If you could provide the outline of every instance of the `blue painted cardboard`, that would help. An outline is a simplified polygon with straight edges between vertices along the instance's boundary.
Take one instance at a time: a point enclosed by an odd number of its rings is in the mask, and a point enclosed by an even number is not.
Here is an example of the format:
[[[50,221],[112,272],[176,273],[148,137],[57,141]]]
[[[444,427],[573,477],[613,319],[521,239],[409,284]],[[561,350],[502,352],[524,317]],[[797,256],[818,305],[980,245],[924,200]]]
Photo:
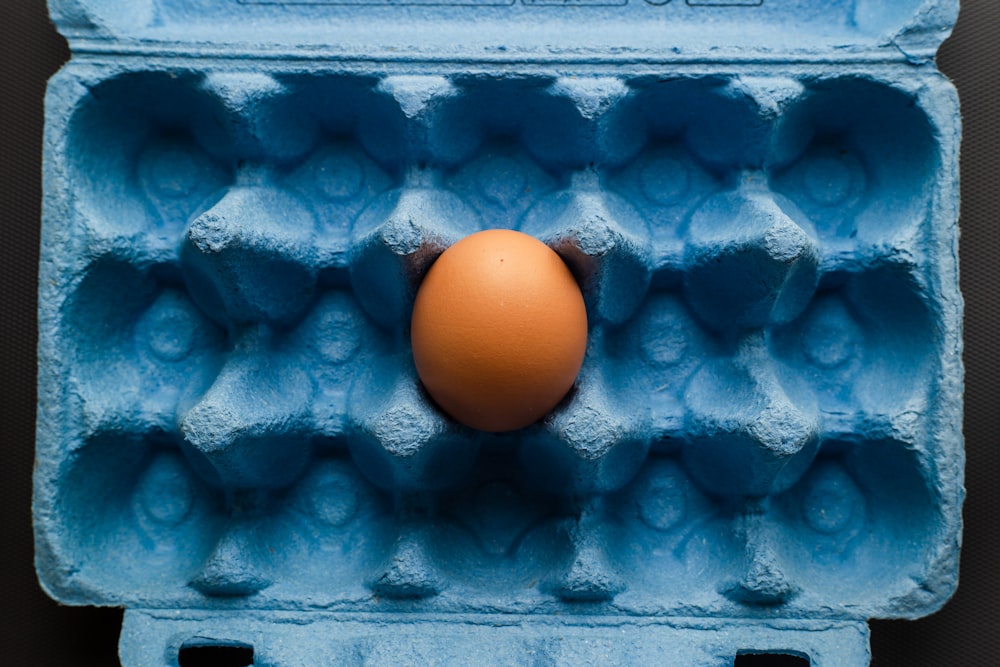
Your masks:
[[[65,603],[126,606],[120,650],[124,665],[181,665],[204,646],[226,646],[260,665],[370,664],[629,664],[731,665],[741,653],[784,653],[820,666],[868,664],[866,619],[920,617],[942,606],[956,586],[962,498],[961,303],[957,280],[958,100],[931,60],[958,10],[954,2],[631,3],[384,3],[53,0],[52,15],[75,53],[48,91],[39,326],[39,413],[34,504],[37,570],[45,590]],[[514,433],[482,433],[451,421],[423,391],[413,365],[407,329],[415,293],[428,266],[455,240],[487,228],[517,228],[546,242],[562,256],[582,287],[590,321],[588,352],[574,389],[544,420]]]

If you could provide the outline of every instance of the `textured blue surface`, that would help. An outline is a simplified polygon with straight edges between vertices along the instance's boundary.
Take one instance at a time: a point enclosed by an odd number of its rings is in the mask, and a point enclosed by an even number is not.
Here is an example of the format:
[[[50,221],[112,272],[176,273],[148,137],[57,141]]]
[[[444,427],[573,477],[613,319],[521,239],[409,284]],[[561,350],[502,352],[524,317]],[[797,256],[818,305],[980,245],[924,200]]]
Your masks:
[[[729,665],[740,652],[788,653],[822,666],[867,664],[867,618],[924,616],[941,606],[956,586],[962,498],[961,309],[956,266],[958,111],[954,91],[928,60],[954,19],[954,2],[763,3],[756,7],[637,3],[568,8],[533,2],[478,6],[239,2],[60,0],[51,9],[75,56],[49,86],[40,300],[40,370],[35,515],[38,572],[45,589],[66,603],[126,606],[121,652],[124,665],[177,665],[184,646],[252,646],[257,665],[375,664],[648,664]],[[453,241],[485,228],[516,228],[544,240],[566,260],[584,291],[590,325],[588,354],[574,390],[543,422],[509,434],[481,433],[455,423],[432,405],[415,376],[407,331],[414,293],[427,267]],[[346,24],[374,20],[343,40]]]

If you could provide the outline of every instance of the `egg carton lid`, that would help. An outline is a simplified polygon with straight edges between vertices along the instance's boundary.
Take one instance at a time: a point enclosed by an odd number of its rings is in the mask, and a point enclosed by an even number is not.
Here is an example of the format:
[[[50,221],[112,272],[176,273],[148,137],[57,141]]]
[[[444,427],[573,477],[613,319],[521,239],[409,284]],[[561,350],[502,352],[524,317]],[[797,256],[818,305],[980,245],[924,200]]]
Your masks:
[[[958,0],[48,0],[53,20],[75,53],[154,56],[228,56],[370,62],[484,64],[495,63],[627,63],[648,64],[688,62],[886,62],[931,63],[940,44],[949,35],[958,14]]]

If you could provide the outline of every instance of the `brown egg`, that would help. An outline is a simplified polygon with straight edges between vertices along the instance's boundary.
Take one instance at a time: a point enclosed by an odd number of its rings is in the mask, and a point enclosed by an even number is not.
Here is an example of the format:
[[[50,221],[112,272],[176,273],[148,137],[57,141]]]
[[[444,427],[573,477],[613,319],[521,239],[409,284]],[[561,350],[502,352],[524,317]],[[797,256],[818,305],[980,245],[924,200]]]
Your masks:
[[[555,252],[532,236],[509,230],[489,230],[470,235],[447,249],[431,266],[416,295],[411,326],[411,339],[416,369],[428,393],[443,410],[463,424],[480,430],[497,432],[513,430],[532,424],[551,410],[571,388],[582,365],[587,343],[587,316],[582,294],[568,267]]]

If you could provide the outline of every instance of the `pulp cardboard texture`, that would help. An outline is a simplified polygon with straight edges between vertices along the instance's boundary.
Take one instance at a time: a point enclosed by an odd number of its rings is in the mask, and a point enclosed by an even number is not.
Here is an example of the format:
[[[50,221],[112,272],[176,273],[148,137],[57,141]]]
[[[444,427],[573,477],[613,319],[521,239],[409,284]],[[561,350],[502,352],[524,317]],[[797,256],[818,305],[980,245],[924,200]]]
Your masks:
[[[963,491],[961,317],[956,265],[959,117],[955,92],[932,62],[958,11],[952,1],[480,1],[50,0],[52,17],[73,48],[73,59],[50,83],[47,101],[35,517],[38,574],[46,590],[63,603],[126,607],[120,652],[125,666],[181,666],[213,656],[234,665],[732,665],[743,656],[769,654],[820,667],[868,664],[867,619],[920,617],[942,606],[956,585]],[[483,228],[519,228],[560,253],[583,288],[590,344],[572,392],[541,423],[507,434],[480,433],[449,420],[424,393],[414,371],[407,332],[413,297],[424,272],[450,243]]]

